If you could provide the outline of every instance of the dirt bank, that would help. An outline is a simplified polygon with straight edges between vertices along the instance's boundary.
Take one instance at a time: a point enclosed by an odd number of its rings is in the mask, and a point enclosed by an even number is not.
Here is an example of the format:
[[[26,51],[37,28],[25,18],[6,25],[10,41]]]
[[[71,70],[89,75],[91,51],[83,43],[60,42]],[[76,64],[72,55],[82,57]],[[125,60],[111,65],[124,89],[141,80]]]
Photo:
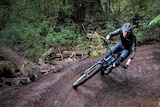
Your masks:
[[[0,92],[0,107],[59,107],[160,107],[160,49],[160,45],[148,45],[142,46],[137,48],[136,56],[134,60],[127,70],[123,69],[124,68],[119,67],[113,70],[113,73],[107,76],[101,76],[100,73],[96,75],[84,84],[80,86],[75,91],[72,87],[73,82],[76,80],[79,75],[93,63],[100,59],[100,57],[87,59],[76,63],[65,66],[61,72],[57,73],[51,73],[44,76],[42,78],[35,82],[26,86],[17,88],[8,89]]]

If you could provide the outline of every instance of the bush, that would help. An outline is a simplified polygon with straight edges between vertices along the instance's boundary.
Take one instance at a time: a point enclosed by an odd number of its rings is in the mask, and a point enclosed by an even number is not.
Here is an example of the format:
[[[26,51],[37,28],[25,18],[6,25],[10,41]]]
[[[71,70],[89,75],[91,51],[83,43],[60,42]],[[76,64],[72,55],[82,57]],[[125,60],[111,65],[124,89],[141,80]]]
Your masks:
[[[55,47],[63,45],[75,45],[83,42],[83,36],[78,32],[79,30],[80,29],[76,26],[78,25],[66,26],[54,26],[49,23],[53,23],[49,21],[42,21],[36,20],[38,21],[34,22],[31,23],[19,21],[10,23],[7,24],[6,28],[5,28],[1,31],[0,32],[1,38],[0,42],[2,42],[10,46],[11,47],[18,44],[18,47],[16,47],[17,52],[18,51],[25,51],[25,55],[28,57],[32,57],[40,54],[51,47]],[[59,29],[58,31],[55,31],[54,28]],[[26,51],[21,49],[25,47]]]

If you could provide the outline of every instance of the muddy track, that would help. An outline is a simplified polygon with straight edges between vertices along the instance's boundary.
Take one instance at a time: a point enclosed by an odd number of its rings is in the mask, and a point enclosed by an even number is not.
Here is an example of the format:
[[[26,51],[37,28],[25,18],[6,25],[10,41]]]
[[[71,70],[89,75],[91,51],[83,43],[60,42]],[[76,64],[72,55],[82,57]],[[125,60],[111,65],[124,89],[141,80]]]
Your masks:
[[[126,70],[120,67],[113,70],[113,73],[107,76],[101,76],[100,73],[96,75],[85,83],[83,85],[79,86],[77,90],[74,90],[72,87],[73,82],[77,79],[80,74],[91,65],[102,57],[92,58],[72,64],[65,66],[61,72],[57,73],[47,74],[37,81],[24,87],[18,88],[14,88],[10,89],[0,92],[0,107],[59,107],[160,107],[160,49],[160,45],[147,45],[143,46],[137,48],[136,56],[130,67]]]

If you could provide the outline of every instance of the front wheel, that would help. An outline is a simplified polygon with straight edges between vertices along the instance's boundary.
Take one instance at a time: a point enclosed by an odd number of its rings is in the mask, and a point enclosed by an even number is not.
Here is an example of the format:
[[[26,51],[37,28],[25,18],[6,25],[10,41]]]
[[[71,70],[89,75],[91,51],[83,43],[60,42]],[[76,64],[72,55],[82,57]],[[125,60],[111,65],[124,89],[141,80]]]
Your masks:
[[[83,74],[74,82],[73,87],[74,88],[76,89],[77,87],[85,82],[96,74],[100,69],[102,65],[101,64],[97,64],[91,67]]]

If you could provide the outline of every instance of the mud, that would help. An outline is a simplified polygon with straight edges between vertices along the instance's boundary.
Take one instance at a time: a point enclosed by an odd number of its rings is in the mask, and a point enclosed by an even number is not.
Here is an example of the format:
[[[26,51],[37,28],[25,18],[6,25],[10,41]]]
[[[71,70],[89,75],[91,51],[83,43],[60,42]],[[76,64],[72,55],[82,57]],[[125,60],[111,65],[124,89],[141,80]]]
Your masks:
[[[114,69],[112,73],[107,76],[101,76],[100,73],[97,74],[92,78],[82,85],[76,90],[72,88],[72,84],[78,77],[81,74],[91,65],[100,59],[102,56],[85,60],[72,64],[64,66],[63,70],[58,73],[52,73],[45,75],[37,81],[30,84],[26,86],[16,88],[11,88],[0,92],[0,107],[160,107],[160,49],[160,45],[148,45],[142,46],[137,48],[137,52],[135,58],[127,70],[120,67]]]

